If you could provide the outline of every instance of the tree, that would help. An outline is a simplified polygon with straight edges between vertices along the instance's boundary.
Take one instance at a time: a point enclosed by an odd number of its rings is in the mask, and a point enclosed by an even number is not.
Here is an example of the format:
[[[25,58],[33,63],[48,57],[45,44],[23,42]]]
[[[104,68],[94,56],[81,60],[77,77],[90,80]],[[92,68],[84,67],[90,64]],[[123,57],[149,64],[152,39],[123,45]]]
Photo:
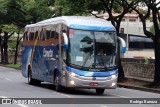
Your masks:
[[[106,20],[111,21],[111,22],[116,29],[117,32],[117,36],[121,36],[119,34],[120,24],[125,14],[131,12],[133,9],[130,7],[137,7],[138,0],[131,0],[133,1],[125,0],[94,0],[90,1],[84,0],[75,0],[77,1],[69,0],[55,0],[55,6],[60,7],[62,7],[62,14],[65,15],[86,15],[91,14],[95,16],[95,17],[99,17],[97,15],[92,13],[94,11],[103,12],[103,13],[107,12],[109,16]],[[124,77],[124,72],[122,67],[120,57],[119,59],[118,69],[119,71],[119,81],[123,80],[125,76]],[[117,12],[120,14],[116,16],[113,15],[113,11]]]
[[[14,64],[17,64],[18,51],[18,47],[20,42],[22,38],[21,36],[20,38],[20,34],[21,30],[19,30],[17,34],[18,34],[18,36],[16,42],[16,46],[14,59]]]
[[[151,28],[150,27],[150,32],[152,32],[155,36],[155,31],[154,26],[153,24]],[[159,26],[160,28],[160,24],[159,22]]]
[[[13,25],[3,25],[2,28],[3,34],[5,35],[1,36],[1,63],[3,63],[7,64],[8,62],[8,39],[14,34],[15,30],[15,26]]]
[[[145,14],[140,12],[137,8],[132,7],[132,9],[134,9],[136,11],[140,18],[143,25],[143,30],[145,35],[153,40],[154,45],[155,61],[155,69],[154,80],[152,84],[150,85],[153,86],[160,87],[160,65],[159,67],[160,63],[160,34],[159,36],[160,32],[160,25],[159,27],[160,19],[160,1],[158,2],[155,1],[157,0],[140,0],[139,3],[141,5],[147,7],[147,12]],[[152,18],[154,28],[153,31],[151,31],[147,30],[146,25],[146,21],[150,16],[151,14],[151,20]]]
[[[51,7],[54,0],[0,0],[1,4],[0,5],[0,11],[1,17],[0,15],[1,20],[0,21],[0,25],[3,24],[14,24],[18,26],[20,28],[25,28],[23,27],[27,24],[35,23],[42,20],[49,18],[53,15],[54,11],[50,8],[49,7],[50,5]]]
[[[8,57],[7,49],[8,47],[7,42],[8,44],[8,40],[11,35],[8,35],[11,29],[6,31],[4,28],[4,26],[8,25],[8,26],[12,25],[17,26],[18,29],[20,29],[24,28],[26,24],[36,23],[36,22],[49,18],[53,15],[53,10],[48,6],[51,6],[53,2],[52,2],[53,0],[34,0],[0,0],[1,4],[0,5],[0,15],[1,13],[0,19],[1,17],[0,24],[0,31],[3,32],[4,32],[4,34],[3,38],[0,38],[1,46],[1,51],[2,51],[4,50],[6,54],[2,54],[4,53],[2,52],[1,57],[3,63],[3,58],[5,58],[7,60],[4,62],[8,63],[7,59]],[[1,40],[4,39],[2,44]],[[16,42],[19,44],[19,41]],[[2,56],[5,55],[6,55],[6,57]],[[1,35],[0,37],[2,37]]]
[[[0,46],[1,46],[2,42],[2,37],[4,36],[1,35],[2,33],[2,29],[0,27]],[[1,47],[1,64],[2,62],[3,64],[3,51]]]

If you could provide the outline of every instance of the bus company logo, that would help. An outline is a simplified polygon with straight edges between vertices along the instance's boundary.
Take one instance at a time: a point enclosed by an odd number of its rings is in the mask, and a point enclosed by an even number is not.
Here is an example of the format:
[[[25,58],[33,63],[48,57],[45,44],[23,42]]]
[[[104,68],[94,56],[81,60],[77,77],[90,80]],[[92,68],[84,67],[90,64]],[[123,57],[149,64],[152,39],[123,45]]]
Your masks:
[[[47,49],[46,51],[44,47],[43,53],[43,57],[53,57],[53,50],[50,49],[49,52]]]
[[[91,78],[94,80],[96,80],[96,77]]]

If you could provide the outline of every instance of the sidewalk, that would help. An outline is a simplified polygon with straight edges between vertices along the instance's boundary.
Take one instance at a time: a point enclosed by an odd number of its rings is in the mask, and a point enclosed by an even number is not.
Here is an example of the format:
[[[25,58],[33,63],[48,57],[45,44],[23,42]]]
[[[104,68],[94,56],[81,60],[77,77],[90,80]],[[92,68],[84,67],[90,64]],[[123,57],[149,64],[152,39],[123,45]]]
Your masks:
[[[128,76],[126,77],[127,79],[122,82],[120,82],[118,83],[118,87],[122,87],[126,88],[139,90],[144,91],[158,93],[160,94],[160,88],[151,88],[147,86],[154,80],[152,79],[145,78],[141,78]]]

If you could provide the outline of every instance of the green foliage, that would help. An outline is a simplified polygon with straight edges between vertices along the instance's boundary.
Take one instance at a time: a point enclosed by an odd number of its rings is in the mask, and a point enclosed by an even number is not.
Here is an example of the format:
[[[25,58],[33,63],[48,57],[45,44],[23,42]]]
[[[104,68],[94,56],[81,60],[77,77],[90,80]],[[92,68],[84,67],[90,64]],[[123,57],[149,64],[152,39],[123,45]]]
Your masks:
[[[17,26],[16,26],[13,24],[8,25],[10,24],[3,24],[5,25],[1,25],[3,26],[1,27],[3,31],[8,32],[17,32],[18,30]]]
[[[8,45],[9,49],[15,50],[16,46],[16,40],[9,40],[9,41]]]
[[[92,1],[84,0],[55,0],[55,10],[58,12],[61,7],[62,9],[62,14],[65,15],[86,15],[90,14],[90,12],[94,10],[99,11],[103,9],[103,6],[101,1],[97,0],[90,0]]]
[[[55,11],[58,12],[59,12],[62,7],[62,14],[65,15],[89,15],[92,11],[96,11],[101,12],[105,10],[105,4],[100,0],[55,0]],[[113,6],[114,10],[115,11],[119,13],[121,12],[122,8],[117,2],[114,2]]]
[[[0,27],[3,24],[12,24],[16,25],[19,29],[24,28],[25,25],[28,24],[35,23],[42,20],[49,18],[53,15],[53,10],[48,7],[49,4],[50,6],[53,2],[53,0],[0,0],[0,20]]]
[[[46,19],[51,18],[52,14],[53,16],[53,10],[48,6],[53,6],[53,4],[52,4],[54,0],[0,0],[0,28],[1,32],[5,32],[4,41],[2,45],[3,45],[4,50],[8,50],[7,48],[8,42],[8,40],[11,36],[12,32],[16,32],[18,33],[22,31],[22,29],[27,25],[25,24],[30,24],[35,23],[42,20]],[[16,38],[19,39],[19,40],[11,42],[10,41],[9,48],[15,49],[16,43],[18,44],[21,38]],[[5,63],[8,63],[7,53],[4,53],[4,56],[1,56],[5,58]],[[1,60],[2,64],[4,62],[3,59]],[[2,39],[2,36],[0,36],[1,37],[0,39]],[[7,51],[3,51],[5,52]]]
[[[150,27],[150,32],[152,32],[155,36],[155,31],[154,26],[153,24],[151,28]],[[159,29],[160,27],[160,22],[159,24]]]
[[[52,14],[53,16],[53,12],[48,6],[48,2],[45,0],[27,0],[29,1],[23,0],[25,1],[24,3],[24,7],[23,7],[25,11],[26,15],[26,17],[25,17],[28,22],[31,23],[35,23],[42,20],[49,18],[51,18]]]
[[[19,64],[11,64],[5,65],[8,67],[19,69],[21,69],[21,63],[17,63]]]
[[[149,64],[149,62],[148,58],[145,58],[144,60],[144,64]]]

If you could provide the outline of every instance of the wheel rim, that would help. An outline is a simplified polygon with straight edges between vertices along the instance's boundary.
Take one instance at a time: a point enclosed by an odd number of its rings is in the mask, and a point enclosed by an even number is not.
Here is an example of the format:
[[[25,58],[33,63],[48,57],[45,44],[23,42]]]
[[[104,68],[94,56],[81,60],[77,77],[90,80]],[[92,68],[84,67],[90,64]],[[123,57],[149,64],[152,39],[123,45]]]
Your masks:
[[[31,75],[29,73],[28,78],[28,83],[30,83],[31,79]]]
[[[58,87],[58,76],[56,74],[55,81],[55,88],[57,91]]]

